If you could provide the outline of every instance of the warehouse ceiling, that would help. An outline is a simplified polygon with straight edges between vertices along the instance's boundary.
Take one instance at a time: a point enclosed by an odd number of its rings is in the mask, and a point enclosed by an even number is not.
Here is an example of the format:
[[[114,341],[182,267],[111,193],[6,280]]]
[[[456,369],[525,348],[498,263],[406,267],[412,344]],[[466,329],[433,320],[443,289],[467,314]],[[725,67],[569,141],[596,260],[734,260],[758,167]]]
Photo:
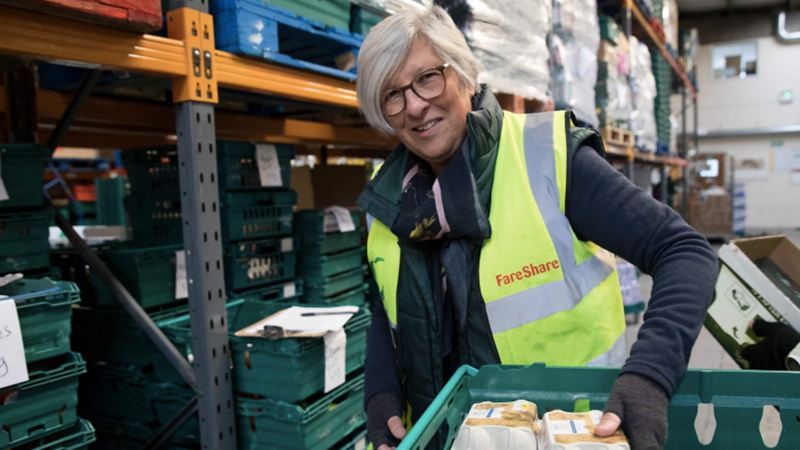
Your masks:
[[[678,0],[679,9],[682,14],[689,13],[695,13],[715,11],[751,9],[765,8],[778,6],[782,6],[786,4],[786,0]]]

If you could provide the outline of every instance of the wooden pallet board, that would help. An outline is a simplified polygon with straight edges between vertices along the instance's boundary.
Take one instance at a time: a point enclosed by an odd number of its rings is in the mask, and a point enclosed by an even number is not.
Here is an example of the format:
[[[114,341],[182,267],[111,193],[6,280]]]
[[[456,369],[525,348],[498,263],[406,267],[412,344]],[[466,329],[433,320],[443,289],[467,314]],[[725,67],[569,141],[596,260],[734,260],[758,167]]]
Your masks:
[[[625,147],[632,147],[634,144],[634,136],[632,132],[621,128],[611,127],[605,127],[601,128],[601,135],[605,143]]]

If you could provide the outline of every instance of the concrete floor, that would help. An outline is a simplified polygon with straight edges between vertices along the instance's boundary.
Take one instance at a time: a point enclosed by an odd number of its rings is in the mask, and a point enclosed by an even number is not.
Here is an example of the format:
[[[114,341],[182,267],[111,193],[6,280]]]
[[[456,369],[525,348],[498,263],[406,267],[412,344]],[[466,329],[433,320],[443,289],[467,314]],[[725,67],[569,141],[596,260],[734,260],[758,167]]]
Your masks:
[[[738,366],[707,330],[703,328],[693,348],[689,363],[689,368],[696,369],[713,369],[740,370]],[[764,442],[770,449],[778,445],[782,427],[779,415],[771,406],[766,406],[764,414],[764,419],[760,425]],[[699,409],[696,423],[698,440],[704,443],[710,442],[715,424],[712,411],[702,404]],[[635,323],[629,323],[634,317],[628,316],[629,322],[626,332],[628,351],[635,340],[641,324],[641,318]],[[756,234],[782,234],[790,238],[796,245],[800,246],[800,230],[763,230]],[[645,274],[639,277],[642,299],[649,299],[652,286],[652,279]],[[713,243],[712,245],[716,251],[720,247],[721,243]]]

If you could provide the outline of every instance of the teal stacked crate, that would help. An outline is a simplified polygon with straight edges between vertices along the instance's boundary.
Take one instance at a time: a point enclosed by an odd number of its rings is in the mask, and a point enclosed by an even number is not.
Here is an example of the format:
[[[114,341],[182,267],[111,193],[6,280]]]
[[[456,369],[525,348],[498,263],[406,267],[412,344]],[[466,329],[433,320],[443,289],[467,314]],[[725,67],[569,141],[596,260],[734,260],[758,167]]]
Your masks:
[[[217,141],[218,168],[220,188],[224,191],[235,191],[267,188],[286,189],[290,188],[291,174],[291,161],[295,154],[294,148],[288,145],[256,144],[239,141]],[[277,164],[280,170],[280,181],[276,177],[262,180],[262,173],[267,174],[258,170],[262,167],[266,170],[266,164]],[[259,157],[263,158],[260,162]],[[269,161],[276,158],[277,160]]]
[[[45,148],[35,144],[0,144],[0,181],[5,189],[5,195],[0,196],[0,273],[21,272],[33,272],[48,267],[49,237],[48,228],[52,218],[50,211],[44,209],[43,196],[43,179],[46,160],[49,156]]]
[[[322,210],[304,210],[296,213],[294,231],[299,247],[298,269],[299,277],[303,279],[305,288],[304,302],[333,305],[364,305],[367,285],[363,282],[366,269],[364,264],[365,250],[363,242],[363,214],[360,210],[354,209],[349,211],[355,230],[344,232],[339,231],[339,225],[333,213]]]
[[[109,178],[95,178],[95,186],[97,195],[96,208],[96,217],[97,223],[101,225],[118,226],[122,226],[127,225],[127,219],[124,201],[126,194],[126,180],[121,177],[113,177]]]
[[[0,288],[0,295],[11,299],[15,305],[19,323],[29,380],[2,389],[0,408],[0,448],[83,448],[95,438],[91,424],[78,420],[76,407],[78,396],[78,376],[85,372],[85,364],[81,355],[70,351],[72,309],[80,300],[80,292],[75,283],[48,279],[21,278]]]
[[[99,446],[109,448],[141,448],[191,400],[194,395],[188,387],[182,384],[162,381],[155,374],[136,371],[127,366],[102,363],[89,364],[88,371],[80,385],[81,398],[80,407],[80,414],[98,425]],[[168,443],[169,448],[197,446],[199,439],[199,430],[197,418],[193,417],[182,424],[171,437]],[[125,425],[129,429],[137,429],[137,436],[127,436],[130,442],[119,442],[107,435],[111,424]]]
[[[274,340],[236,335],[237,331],[296,303],[298,298],[272,297],[268,303],[259,298],[245,298],[232,300],[227,304],[233,379],[232,383],[237,401],[237,420],[240,432],[238,449],[271,448],[312,449],[334,448],[333,444],[352,436],[354,431],[363,429],[365,422],[363,411],[363,365],[366,355],[366,333],[371,317],[369,311],[362,307],[347,323],[344,328],[347,338],[345,354],[345,369],[347,381],[329,393],[323,393],[325,381],[325,354],[323,338],[293,338]],[[190,315],[157,321],[158,325],[169,339],[185,354],[191,354]]]
[[[182,238],[182,231],[177,148],[173,145],[129,150],[122,153],[130,187],[130,194],[126,199],[126,207],[134,240],[157,242],[180,242]]]

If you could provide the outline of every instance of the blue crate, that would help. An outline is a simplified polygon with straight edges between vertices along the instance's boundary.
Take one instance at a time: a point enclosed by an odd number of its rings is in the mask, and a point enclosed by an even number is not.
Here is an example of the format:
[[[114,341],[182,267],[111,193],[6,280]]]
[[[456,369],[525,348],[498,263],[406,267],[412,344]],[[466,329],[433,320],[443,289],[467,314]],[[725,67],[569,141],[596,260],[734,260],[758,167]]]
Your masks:
[[[667,155],[670,153],[669,146],[666,144],[662,143],[658,143],[656,148],[656,152],[654,152],[658,155]]]
[[[359,36],[301,17],[289,11],[262,3],[260,0],[219,0],[212,3],[212,12],[215,24],[215,36],[217,48],[229,52],[251,56],[306,70],[355,81],[355,67],[348,71],[338,69],[336,62],[337,57],[352,52],[354,60],[362,41]]]

